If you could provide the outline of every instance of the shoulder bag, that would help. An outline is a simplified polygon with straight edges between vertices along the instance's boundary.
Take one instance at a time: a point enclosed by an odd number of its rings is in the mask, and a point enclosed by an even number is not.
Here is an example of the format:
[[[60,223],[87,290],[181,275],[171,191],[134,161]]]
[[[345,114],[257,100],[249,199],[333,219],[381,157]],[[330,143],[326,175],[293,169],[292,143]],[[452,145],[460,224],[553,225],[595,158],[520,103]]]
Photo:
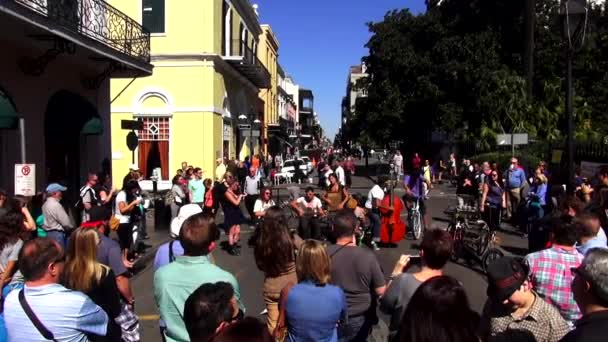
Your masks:
[[[18,297],[21,306],[25,313],[29,319],[39,332],[45,339],[50,340],[56,342],[53,333],[45,327],[32,310],[25,298],[24,291],[22,288],[19,292]]]

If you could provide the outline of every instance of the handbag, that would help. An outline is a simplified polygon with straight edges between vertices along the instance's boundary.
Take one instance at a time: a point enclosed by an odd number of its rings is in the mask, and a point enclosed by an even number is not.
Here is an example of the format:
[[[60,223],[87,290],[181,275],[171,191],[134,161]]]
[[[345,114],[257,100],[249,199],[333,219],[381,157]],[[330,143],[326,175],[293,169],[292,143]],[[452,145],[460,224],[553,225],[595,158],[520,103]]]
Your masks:
[[[293,283],[289,283],[281,290],[279,302],[279,316],[277,320],[277,324],[273,332],[273,336],[276,341],[279,342],[285,341],[288,333],[288,327],[286,317],[286,305],[288,293],[295,284]]]
[[[115,216],[111,216],[110,220],[109,221],[109,226],[112,231],[117,231],[120,224],[120,220]]]

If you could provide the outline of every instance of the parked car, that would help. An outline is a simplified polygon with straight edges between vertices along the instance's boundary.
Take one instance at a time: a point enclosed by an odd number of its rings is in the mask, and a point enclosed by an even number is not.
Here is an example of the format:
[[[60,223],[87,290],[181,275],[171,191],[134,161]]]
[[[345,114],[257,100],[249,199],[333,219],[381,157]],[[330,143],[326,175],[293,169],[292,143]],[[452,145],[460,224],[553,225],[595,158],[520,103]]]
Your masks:
[[[290,160],[286,160],[283,164],[282,168],[281,169],[281,173],[287,173],[291,175],[293,177],[295,174],[296,166],[305,176],[308,172],[308,167],[305,162],[301,159],[292,159]]]
[[[313,166],[311,161],[309,157],[305,156],[304,156],[300,159],[302,159],[307,167],[307,172],[306,170],[305,174],[310,174],[313,170]]]

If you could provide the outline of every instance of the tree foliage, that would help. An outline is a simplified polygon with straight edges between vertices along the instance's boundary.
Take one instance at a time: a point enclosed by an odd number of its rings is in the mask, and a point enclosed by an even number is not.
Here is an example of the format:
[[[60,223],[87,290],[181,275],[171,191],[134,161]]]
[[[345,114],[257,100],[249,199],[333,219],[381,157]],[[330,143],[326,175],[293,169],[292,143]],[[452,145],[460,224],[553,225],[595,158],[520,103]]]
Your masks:
[[[564,98],[564,41],[561,35],[558,17],[558,0],[537,0],[535,38],[533,96],[528,98],[526,80],[523,75],[523,20],[525,0],[444,0],[440,6],[431,6],[424,14],[414,15],[408,9],[389,11],[382,22],[367,24],[372,35],[367,45],[370,54],[364,58],[370,77],[360,81],[359,86],[367,88],[368,97],[357,102],[356,109],[348,123],[352,138],[383,144],[395,139],[404,140],[410,145],[425,144],[432,132],[445,132],[450,138],[475,141],[481,146],[490,149],[494,144],[496,133],[526,132],[533,138],[554,141],[563,140],[565,131]],[[593,7],[590,13],[585,45],[574,58],[576,138],[583,140],[600,138],[608,133],[607,113],[608,109],[608,15],[600,8]]]

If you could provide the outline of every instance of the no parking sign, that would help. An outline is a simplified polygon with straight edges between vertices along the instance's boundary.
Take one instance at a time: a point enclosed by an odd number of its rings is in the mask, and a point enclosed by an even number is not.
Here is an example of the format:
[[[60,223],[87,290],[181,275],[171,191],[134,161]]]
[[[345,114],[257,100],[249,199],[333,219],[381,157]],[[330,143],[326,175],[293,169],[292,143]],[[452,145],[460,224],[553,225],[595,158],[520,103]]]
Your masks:
[[[35,164],[15,164],[14,177],[14,187],[15,195],[29,196],[33,196],[36,194],[35,189]]]

